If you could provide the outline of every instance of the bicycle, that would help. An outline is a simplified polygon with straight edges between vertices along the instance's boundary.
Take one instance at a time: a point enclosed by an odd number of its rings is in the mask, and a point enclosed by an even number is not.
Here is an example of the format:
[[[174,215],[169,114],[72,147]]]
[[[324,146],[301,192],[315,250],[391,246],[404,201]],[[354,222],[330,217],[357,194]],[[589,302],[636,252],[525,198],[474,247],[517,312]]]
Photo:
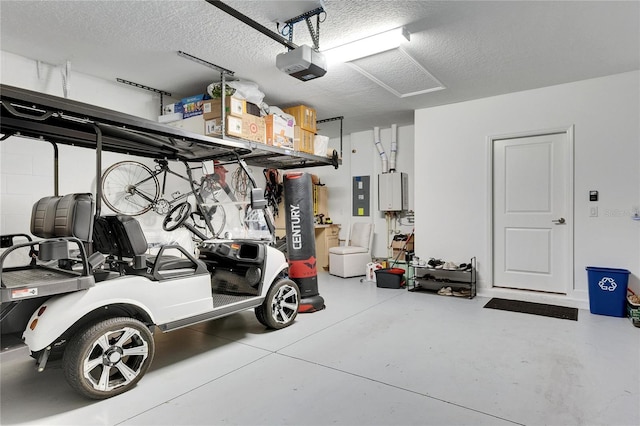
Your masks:
[[[185,201],[189,196],[194,195],[199,206],[206,203],[218,201],[219,191],[225,190],[218,182],[216,174],[203,175],[199,183],[175,172],[169,168],[168,161],[155,159],[156,165],[154,170],[139,162],[129,160],[116,163],[109,167],[102,176],[102,197],[106,205],[114,212],[120,214],[134,216],[140,215],[152,210],[160,215],[166,215],[173,206]],[[226,213],[222,206],[203,207],[211,225],[214,236],[223,228],[226,220]],[[191,191],[184,193],[176,191],[171,194],[172,199],[168,200],[165,196],[168,173],[190,183]],[[193,215],[199,215],[201,220],[207,223],[203,213],[199,207]],[[158,178],[162,174],[162,186]]]

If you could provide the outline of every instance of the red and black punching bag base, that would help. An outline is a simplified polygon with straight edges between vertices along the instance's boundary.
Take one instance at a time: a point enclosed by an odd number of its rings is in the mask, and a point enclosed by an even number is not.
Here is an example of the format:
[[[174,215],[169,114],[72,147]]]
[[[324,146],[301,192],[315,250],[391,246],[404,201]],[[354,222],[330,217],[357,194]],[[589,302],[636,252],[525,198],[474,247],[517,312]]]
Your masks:
[[[312,297],[302,298],[300,301],[298,311],[300,313],[310,313],[318,311],[325,309],[324,299],[320,295],[310,296]]]

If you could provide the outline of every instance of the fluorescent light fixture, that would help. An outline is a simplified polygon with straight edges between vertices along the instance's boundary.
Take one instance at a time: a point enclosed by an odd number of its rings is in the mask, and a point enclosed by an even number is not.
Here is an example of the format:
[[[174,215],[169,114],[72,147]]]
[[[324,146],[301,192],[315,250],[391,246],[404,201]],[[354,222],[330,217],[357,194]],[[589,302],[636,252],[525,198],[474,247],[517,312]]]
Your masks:
[[[348,62],[357,59],[386,51],[399,47],[402,43],[410,40],[410,33],[403,27],[394,29],[326,50],[322,52],[325,56],[328,63]]]

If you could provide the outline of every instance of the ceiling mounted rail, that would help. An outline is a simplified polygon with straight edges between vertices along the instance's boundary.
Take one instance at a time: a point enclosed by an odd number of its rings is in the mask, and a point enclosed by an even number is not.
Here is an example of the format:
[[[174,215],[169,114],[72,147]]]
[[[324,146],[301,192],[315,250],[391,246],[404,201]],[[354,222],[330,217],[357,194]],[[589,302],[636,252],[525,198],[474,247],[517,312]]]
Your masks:
[[[158,89],[153,88],[148,86],[133,82],[120,78],[116,78],[116,81],[120,83],[136,87],[141,89],[150,91],[156,93],[160,94],[160,115],[164,114],[164,100],[163,96],[173,96],[169,92]]]
[[[266,27],[234,9],[219,0],[204,0],[209,4],[216,7],[237,19],[276,41],[280,43],[291,50],[298,48],[299,46],[288,40],[277,33],[270,30]]]
[[[163,95],[170,96],[172,94],[168,92],[163,90],[153,88],[148,86],[133,82],[120,78],[116,78],[116,81],[123,84],[129,85],[146,90]]]
[[[314,44],[314,49],[319,51],[320,35],[320,23],[325,21],[319,17],[322,13],[327,14],[322,6],[285,21],[284,27],[280,30],[282,35],[288,36],[289,41],[293,42],[294,24],[304,20],[306,21],[309,32]],[[316,29],[314,29],[311,18],[316,15]]]
[[[234,71],[229,70],[207,61],[193,55],[187,53],[183,51],[178,51],[177,54],[182,57],[193,61],[197,63],[213,69],[221,73],[221,74],[225,74],[231,76],[235,75]]]

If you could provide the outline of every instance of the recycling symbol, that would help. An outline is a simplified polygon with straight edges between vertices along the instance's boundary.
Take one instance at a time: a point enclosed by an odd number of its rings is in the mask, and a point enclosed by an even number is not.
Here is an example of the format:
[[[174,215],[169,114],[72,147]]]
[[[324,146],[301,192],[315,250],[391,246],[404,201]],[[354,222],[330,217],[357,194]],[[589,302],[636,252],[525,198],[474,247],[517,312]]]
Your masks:
[[[602,290],[613,291],[617,288],[617,285],[614,279],[609,277],[604,277],[599,281],[598,285]]]

